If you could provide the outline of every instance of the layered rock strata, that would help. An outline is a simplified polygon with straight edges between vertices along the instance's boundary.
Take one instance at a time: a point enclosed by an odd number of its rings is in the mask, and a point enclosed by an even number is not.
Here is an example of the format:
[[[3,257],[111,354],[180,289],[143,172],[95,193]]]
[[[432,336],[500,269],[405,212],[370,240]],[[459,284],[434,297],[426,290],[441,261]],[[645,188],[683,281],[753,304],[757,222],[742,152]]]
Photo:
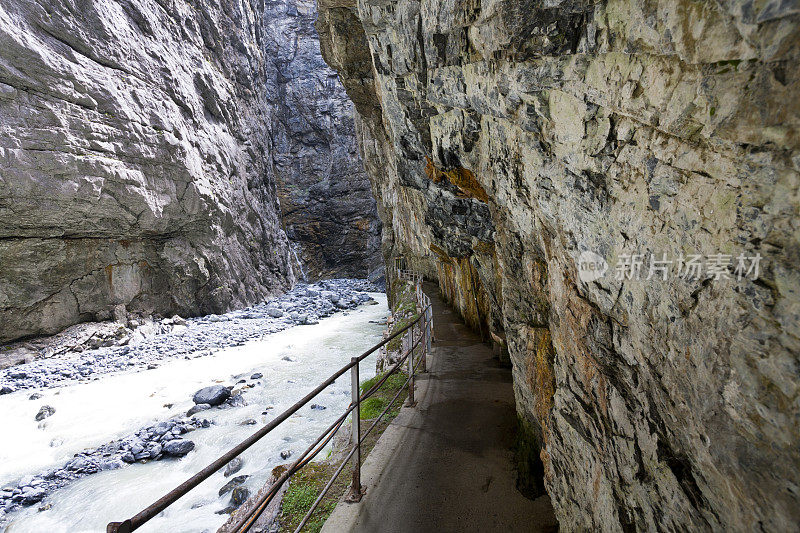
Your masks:
[[[290,287],[287,240],[280,224],[269,127],[273,111],[267,97],[267,73],[262,48],[262,2],[258,0],[187,1],[181,0],[97,0],[90,2],[28,2],[12,0],[0,5],[0,341],[55,332],[73,323],[134,313],[193,314],[218,312],[255,302]]]
[[[534,445],[526,471],[541,473],[562,527],[568,531],[688,530],[791,531],[800,520],[800,368],[800,245],[797,228],[800,203],[800,70],[800,9],[787,2],[602,1],[524,2],[321,0],[318,26],[324,58],[339,72],[358,112],[360,147],[384,226],[384,259],[404,256],[407,265],[438,279],[445,294],[476,329],[506,349],[513,365],[518,411]],[[653,273],[622,270],[638,256],[674,261]],[[694,277],[681,270],[690,255],[702,255],[704,270]],[[600,269],[598,277],[578,268],[582,254]],[[747,269],[735,275],[739,255],[747,260]]]

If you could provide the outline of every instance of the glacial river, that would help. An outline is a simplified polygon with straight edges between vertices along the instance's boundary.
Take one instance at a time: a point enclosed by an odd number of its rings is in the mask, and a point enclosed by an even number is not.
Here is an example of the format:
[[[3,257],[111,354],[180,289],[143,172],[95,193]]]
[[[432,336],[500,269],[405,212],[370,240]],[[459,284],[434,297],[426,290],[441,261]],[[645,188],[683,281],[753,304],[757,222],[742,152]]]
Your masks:
[[[264,374],[256,386],[243,392],[248,406],[226,409],[213,409],[197,414],[214,422],[210,428],[197,430],[184,436],[196,443],[196,449],[181,459],[166,459],[93,474],[48,495],[43,502],[14,513],[5,526],[8,533],[103,532],[107,523],[128,518],[185,480],[297,401],[351,358],[380,341],[388,312],[385,294],[371,293],[379,305],[363,305],[346,315],[339,313],[315,325],[297,326],[250,343],[196,359],[173,359],[152,370],[107,375],[96,381],[37,391],[43,395],[40,400],[30,401],[31,390],[0,396],[0,411],[3,415],[3,435],[0,439],[0,485],[5,486],[25,475],[35,475],[48,469],[60,467],[76,453],[125,436],[141,428],[186,412],[193,405],[192,394],[198,389],[218,382],[228,386],[257,372]],[[253,495],[267,481],[274,466],[288,462],[280,457],[281,452],[301,453],[349,404],[350,378],[348,373],[313,401],[327,409],[313,411],[308,405],[241,456],[245,465],[236,475],[250,475],[245,485]],[[138,531],[213,532],[229,518],[216,513],[228,505],[230,494],[220,497],[217,492],[229,479],[218,472]],[[55,407],[56,413],[39,424],[33,420],[41,404]],[[375,356],[371,357],[361,367],[362,380],[375,374]],[[259,425],[242,425],[247,419],[255,419]],[[48,510],[37,510],[44,504],[52,504]]]

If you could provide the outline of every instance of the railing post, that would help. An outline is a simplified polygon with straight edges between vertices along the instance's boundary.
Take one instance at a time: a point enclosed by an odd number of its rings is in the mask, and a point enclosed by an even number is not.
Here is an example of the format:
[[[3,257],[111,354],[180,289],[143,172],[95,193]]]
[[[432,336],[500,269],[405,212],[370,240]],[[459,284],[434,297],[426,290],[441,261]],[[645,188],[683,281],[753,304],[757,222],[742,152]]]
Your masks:
[[[414,369],[414,325],[409,329],[411,338],[410,350],[408,356],[408,369],[410,380],[409,378],[408,401],[408,406],[415,406],[414,393],[415,382]]]
[[[426,341],[427,347],[428,352],[430,352],[431,348],[433,332],[432,313],[432,308],[429,303],[426,311],[427,317],[427,328],[428,328]]]
[[[358,357],[352,357],[350,363],[355,363],[351,368],[351,402],[356,406],[352,413],[352,423],[351,434],[353,447],[357,450],[352,459],[353,463],[352,482],[346,501],[351,503],[355,503],[360,501],[362,497],[362,488],[360,480],[360,467],[361,461],[360,438],[360,417],[359,368]]]
[[[421,352],[422,352],[421,370],[422,374],[427,372],[427,350],[428,346],[427,333],[427,325],[428,319],[427,310],[425,310],[423,316],[422,326],[421,330],[422,337],[421,342],[422,348]]]

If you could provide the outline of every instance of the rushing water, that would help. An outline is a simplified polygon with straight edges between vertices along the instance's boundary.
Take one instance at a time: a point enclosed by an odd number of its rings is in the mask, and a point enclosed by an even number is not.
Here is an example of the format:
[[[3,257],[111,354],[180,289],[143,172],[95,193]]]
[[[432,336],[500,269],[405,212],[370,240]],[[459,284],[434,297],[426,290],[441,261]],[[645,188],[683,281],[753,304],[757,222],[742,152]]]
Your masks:
[[[290,243],[289,249],[294,259],[293,268],[296,264],[298,272],[295,272],[297,278],[303,282],[307,281],[307,276],[303,266],[303,263],[298,254],[297,251],[300,247],[300,245],[296,243]]]
[[[37,504],[15,514],[5,530],[9,533],[104,532],[107,522],[129,518],[254,432],[259,426],[241,424],[250,418],[262,425],[293,404],[342,365],[381,339],[383,327],[376,323],[387,314],[386,295],[372,293],[379,305],[364,305],[347,315],[337,314],[314,325],[295,327],[254,342],[198,359],[169,361],[152,370],[106,376],[98,381],[43,391],[42,399],[29,401],[30,390],[0,397],[0,410],[3,414],[4,437],[0,441],[0,482],[10,482],[21,476],[60,466],[76,452],[119,438],[155,422],[183,413],[192,406],[191,393],[216,381],[229,385],[258,371],[264,375],[256,386],[244,391],[247,407],[208,410],[197,415],[213,420],[214,425],[185,435],[196,443],[196,449],[180,460],[161,460],[93,474],[49,495],[42,504],[51,503],[51,509],[39,512]],[[302,452],[348,406],[350,376],[346,374],[313,401],[328,408],[314,411],[308,405],[242,455],[244,466],[236,475],[249,474],[246,485],[253,494],[265,483],[273,467],[288,461],[279,458],[282,451]],[[226,507],[231,493],[219,498],[217,490],[229,480],[219,471],[145,526],[140,531],[206,532],[216,530],[228,517],[214,513]],[[54,406],[57,412],[40,424],[33,421],[38,408],[43,404]],[[373,356],[360,367],[362,380],[375,375]]]

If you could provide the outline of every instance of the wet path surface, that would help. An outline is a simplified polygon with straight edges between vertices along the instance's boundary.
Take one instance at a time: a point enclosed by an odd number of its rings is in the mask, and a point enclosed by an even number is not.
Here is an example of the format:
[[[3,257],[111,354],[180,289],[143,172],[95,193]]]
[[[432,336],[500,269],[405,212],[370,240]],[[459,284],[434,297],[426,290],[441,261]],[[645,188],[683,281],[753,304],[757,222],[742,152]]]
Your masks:
[[[340,504],[323,531],[391,532],[538,531],[557,531],[557,525],[548,496],[530,500],[516,490],[512,448],[515,434],[516,420],[511,371],[500,366],[489,348],[441,301],[436,285],[426,283],[425,289],[433,304],[436,341],[428,361],[429,373],[418,378],[417,409],[403,409],[369,458],[380,465],[364,465],[372,471],[365,476],[366,494],[361,503],[352,505]]]

